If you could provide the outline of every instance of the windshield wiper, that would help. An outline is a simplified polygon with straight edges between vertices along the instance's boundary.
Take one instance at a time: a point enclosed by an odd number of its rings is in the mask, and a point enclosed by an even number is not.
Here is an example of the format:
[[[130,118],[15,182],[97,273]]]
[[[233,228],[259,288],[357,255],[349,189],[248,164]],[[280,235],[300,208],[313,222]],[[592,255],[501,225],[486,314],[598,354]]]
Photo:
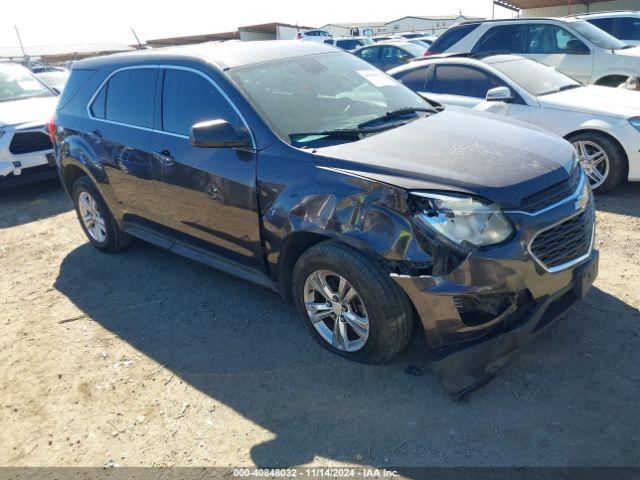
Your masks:
[[[377,127],[363,128],[359,126],[352,128],[325,130],[314,132],[302,132],[290,133],[289,136],[293,141],[294,138],[317,137],[348,138],[359,138],[365,135],[379,133],[390,129],[394,127],[387,125]]]
[[[387,112],[380,116],[366,121],[358,125],[358,128],[362,128],[372,124],[399,117],[408,115],[414,113],[420,112],[424,112],[432,114],[438,112],[434,108],[422,107],[409,107],[405,108],[401,108]]]

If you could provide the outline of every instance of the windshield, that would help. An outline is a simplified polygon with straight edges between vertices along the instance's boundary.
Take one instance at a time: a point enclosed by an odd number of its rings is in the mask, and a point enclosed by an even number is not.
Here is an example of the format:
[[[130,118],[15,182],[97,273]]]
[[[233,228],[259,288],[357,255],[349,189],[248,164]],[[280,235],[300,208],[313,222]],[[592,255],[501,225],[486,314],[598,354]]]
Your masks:
[[[588,22],[584,21],[577,21],[569,23],[573,28],[589,40],[594,44],[604,49],[620,49],[629,48],[628,45],[612,36],[610,34]]]
[[[21,66],[13,65],[0,65],[0,102],[10,101],[35,97],[50,96],[54,94],[40,82],[27,70]]]
[[[494,63],[490,64],[495,68],[501,72],[528,92],[535,96],[539,96],[558,92],[564,90],[581,86],[580,83],[548,66],[532,60],[524,59]]]
[[[237,68],[228,72],[232,79],[274,131],[286,141],[290,143],[290,135],[300,132],[319,132],[355,128],[362,123],[379,117],[390,111],[407,108],[427,108],[431,107],[422,98],[392,78],[355,56],[340,51],[331,54],[314,55]]]

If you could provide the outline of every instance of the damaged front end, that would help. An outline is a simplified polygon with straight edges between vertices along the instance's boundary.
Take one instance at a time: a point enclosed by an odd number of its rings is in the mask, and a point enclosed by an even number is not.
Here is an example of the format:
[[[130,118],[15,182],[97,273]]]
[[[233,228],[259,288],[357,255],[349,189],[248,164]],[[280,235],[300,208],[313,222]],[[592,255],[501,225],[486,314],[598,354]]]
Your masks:
[[[536,212],[520,211],[505,212],[514,227],[514,234],[510,239],[497,245],[467,250],[465,259],[451,270],[416,276],[392,274],[393,278],[411,299],[420,318],[432,357],[432,367],[440,377],[446,390],[455,398],[462,398],[491,380],[525,344],[579,300],[585,296],[597,275],[598,252],[593,250],[594,224],[594,207],[592,196],[583,178],[572,196]]]

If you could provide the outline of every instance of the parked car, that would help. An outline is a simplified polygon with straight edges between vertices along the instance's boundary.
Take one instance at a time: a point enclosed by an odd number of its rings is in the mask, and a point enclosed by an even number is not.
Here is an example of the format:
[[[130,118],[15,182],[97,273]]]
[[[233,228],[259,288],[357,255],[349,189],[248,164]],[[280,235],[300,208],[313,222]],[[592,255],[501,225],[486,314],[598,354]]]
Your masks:
[[[398,36],[388,35],[384,35],[380,36],[375,36],[371,37],[374,42],[377,43],[382,42],[386,42],[392,40],[403,40],[403,38]]]
[[[46,71],[41,73],[37,73],[36,76],[43,82],[53,90],[58,93],[62,91],[68,79],[69,75],[69,71],[65,69],[66,70]]]
[[[327,39],[333,37],[330,33],[323,30],[309,30],[307,31],[299,31],[296,36],[296,40],[307,40],[311,41],[322,42]]]
[[[554,67],[559,71],[583,83],[617,87],[630,77],[637,76],[640,71],[640,47],[631,47],[588,22],[574,18],[523,18],[518,19],[463,23],[449,29],[440,36],[429,49],[429,54],[456,53],[507,53],[520,55]]]
[[[422,38],[418,38],[407,40],[410,42],[408,43],[413,43],[422,47],[429,49],[435,40],[434,38],[426,37],[420,37]]]
[[[408,41],[390,41],[388,42],[380,43],[370,46],[362,47],[352,52],[356,56],[383,70],[387,70],[403,64],[413,59],[422,57],[427,51],[427,47],[417,45]]]
[[[590,189],[570,144],[556,136],[485,113],[462,109],[439,112],[421,97],[357,57],[316,42],[281,41],[206,45],[169,51],[138,52],[81,60],[75,65],[51,124],[60,178],[73,201],[82,228],[93,246],[108,253],[123,250],[134,236],[275,290],[293,301],[310,332],[323,348],[350,360],[376,364],[388,361],[405,348],[413,330],[422,328],[427,343],[441,359],[433,363],[451,394],[462,395],[487,382],[515,351],[586,294],[596,274],[598,254],[593,248],[594,208]]]
[[[7,63],[0,63],[0,188],[57,177],[51,143],[46,124],[55,110],[57,95],[25,68],[19,65]]]
[[[441,104],[468,107],[499,114],[535,125],[565,138],[572,143],[595,192],[603,192],[613,188],[626,178],[632,181],[640,181],[640,96],[635,92],[592,85],[584,86],[552,68],[526,58],[509,55],[497,55],[485,57],[453,56],[429,59],[393,69],[389,73],[410,88]]]
[[[334,39],[325,39],[323,43],[335,46],[343,50],[349,51],[353,51],[361,47],[376,44],[371,38],[367,37],[359,36],[361,37],[345,37]]]
[[[429,36],[429,33],[422,31],[418,32],[418,31],[414,32],[410,32],[398,33],[397,35],[402,38],[406,39],[410,39],[423,38]]]
[[[640,12],[636,11],[616,11],[614,12],[605,12],[576,15],[575,18],[586,21],[603,30],[626,44],[636,46],[640,45]]]

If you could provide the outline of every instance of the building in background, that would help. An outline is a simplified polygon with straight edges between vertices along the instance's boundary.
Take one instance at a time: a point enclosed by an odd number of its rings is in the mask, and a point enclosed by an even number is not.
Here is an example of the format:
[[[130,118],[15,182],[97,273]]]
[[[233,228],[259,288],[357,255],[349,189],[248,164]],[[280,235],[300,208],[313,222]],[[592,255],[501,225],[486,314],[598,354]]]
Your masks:
[[[313,30],[313,27],[300,26],[277,22],[271,23],[239,27],[238,30],[240,40],[245,41],[272,40],[288,40],[295,39],[299,31]]]
[[[202,43],[215,41],[240,40],[239,31],[233,31],[231,32],[226,32],[178,37],[172,37],[147,40],[146,45],[156,48],[174,46],[197,44]]]
[[[342,23],[328,24],[321,27],[318,29],[329,32],[333,37],[360,36],[371,36],[386,33],[386,22],[361,22],[359,23]]]
[[[640,0],[562,0],[494,0],[494,4],[500,6],[519,12],[521,16],[528,17],[557,17],[592,12],[597,12],[617,10],[640,10]]]
[[[408,16],[386,23],[386,33],[391,34],[403,32],[424,31],[437,35],[443,32],[450,27],[466,21],[477,20],[484,20],[484,18],[478,17],[473,17],[462,15],[456,15],[452,16]]]

